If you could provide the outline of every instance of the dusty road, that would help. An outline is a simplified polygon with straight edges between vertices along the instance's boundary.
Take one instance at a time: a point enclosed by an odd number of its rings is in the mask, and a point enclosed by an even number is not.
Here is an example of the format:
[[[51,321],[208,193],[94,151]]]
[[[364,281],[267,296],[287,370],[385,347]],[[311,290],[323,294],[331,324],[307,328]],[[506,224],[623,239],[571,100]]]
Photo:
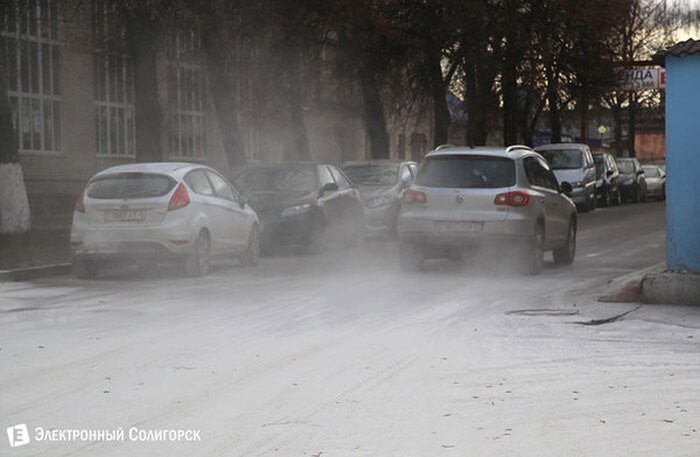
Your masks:
[[[403,274],[396,264],[395,244],[375,241],[350,251],[332,251],[316,257],[266,257],[256,269],[244,269],[224,260],[207,279],[185,279],[166,267],[145,278],[120,272],[93,282],[60,277],[25,283],[0,283],[0,410],[3,428],[26,423],[32,442],[11,450],[7,439],[0,440],[1,456],[356,456],[381,457],[486,456],[697,456],[700,448],[700,309],[652,305],[599,303],[597,299],[610,279],[664,260],[664,210],[661,202],[599,210],[581,216],[578,257],[572,267],[547,266],[540,277],[522,277],[485,262],[437,263],[427,273]],[[54,437],[67,430],[124,430],[124,440],[36,440],[35,429],[56,429]],[[129,430],[196,430],[200,440],[164,441],[130,440]]]

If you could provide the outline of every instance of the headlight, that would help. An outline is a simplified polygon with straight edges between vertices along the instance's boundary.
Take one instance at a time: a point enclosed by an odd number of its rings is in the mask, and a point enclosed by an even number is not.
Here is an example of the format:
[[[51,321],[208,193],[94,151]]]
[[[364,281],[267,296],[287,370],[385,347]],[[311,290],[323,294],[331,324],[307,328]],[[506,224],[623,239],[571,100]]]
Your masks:
[[[286,217],[298,215],[305,213],[311,209],[311,204],[307,203],[307,204],[293,206],[285,209],[281,212],[281,217]]]
[[[383,195],[368,199],[365,203],[366,207],[371,209],[380,207],[387,206],[391,203],[391,197],[387,195]]]

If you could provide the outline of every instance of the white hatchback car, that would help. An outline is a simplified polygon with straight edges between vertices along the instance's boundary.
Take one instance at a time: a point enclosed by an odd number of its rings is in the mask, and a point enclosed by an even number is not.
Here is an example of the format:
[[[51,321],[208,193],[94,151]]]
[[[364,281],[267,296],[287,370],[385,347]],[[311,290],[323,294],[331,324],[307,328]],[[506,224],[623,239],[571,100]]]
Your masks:
[[[259,224],[257,215],[229,182],[212,168],[196,164],[182,163],[141,163],[112,167],[98,173],[90,179],[85,189],[76,202],[70,238],[73,257],[74,272],[80,278],[92,278],[97,274],[101,266],[109,262],[127,262],[145,266],[167,261],[174,261],[182,264],[187,275],[194,277],[207,275],[211,258],[213,254],[234,253],[243,265],[255,265],[259,258]]]
[[[486,248],[500,250],[507,256],[515,256],[524,272],[536,274],[541,270],[544,250],[553,250],[555,264],[571,264],[575,256],[577,221],[576,207],[569,196],[573,188],[567,182],[560,185],[545,159],[527,146],[511,146],[507,148],[488,147],[476,148],[440,147],[426,155],[421,163],[414,183],[404,191],[398,225],[401,268],[412,270],[421,268],[424,259],[435,257],[453,257],[465,251]]]

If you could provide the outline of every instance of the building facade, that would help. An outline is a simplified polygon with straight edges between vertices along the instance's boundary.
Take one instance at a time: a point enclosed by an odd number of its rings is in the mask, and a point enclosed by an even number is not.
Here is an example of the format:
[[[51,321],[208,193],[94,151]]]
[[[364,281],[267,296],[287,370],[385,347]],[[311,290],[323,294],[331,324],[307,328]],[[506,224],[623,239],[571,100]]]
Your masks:
[[[134,161],[137,154],[134,68],[124,44],[124,25],[112,0],[23,0],[10,7],[0,22],[0,49],[7,62],[7,92],[29,199],[34,215],[70,214],[76,197],[92,174],[108,167]],[[221,129],[213,103],[214,97],[232,96],[238,109],[239,129],[246,156],[250,159],[272,162],[298,159],[284,73],[276,65],[265,37],[243,39],[236,50],[235,87],[232,94],[212,94],[206,61],[198,34],[193,30],[184,29],[162,35],[157,46],[157,93],[162,114],[161,127],[162,160],[206,163],[228,175],[232,174],[222,144]],[[301,111],[309,145],[310,159],[335,163],[368,158],[369,148],[363,120],[362,98],[356,82],[349,78],[338,78],[332,69],[336,56],[332,47],[324,46],[310,52],[302,62],[304,85],[304,103]],[[431,143],[430,120],[416,117],[407,123],[404,113],[387,114],[392,157],[420,159]]]

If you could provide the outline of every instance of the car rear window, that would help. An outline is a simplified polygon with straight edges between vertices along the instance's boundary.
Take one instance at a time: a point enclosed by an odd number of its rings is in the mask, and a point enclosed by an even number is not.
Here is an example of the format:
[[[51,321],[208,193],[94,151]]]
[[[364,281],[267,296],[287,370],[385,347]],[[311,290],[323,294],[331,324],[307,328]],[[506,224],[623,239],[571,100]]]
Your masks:
[[[420,166],[416,180],[417,185],[429,187],[452,188],[496,188],[509,187],[515,185],[515,163],[512,159],[506,158],[483,156],[440,156],[426,159]]]
[[[538,152],[549,162],[550,166],[553,170],[570,169],[579,169],[583,167],[583,156],[582,151],[575,149],[566,149],[562,150],[539,150]]]
[[[97,178],[89,183],[87,191],[87,196],[94,199],[124,199],[156,197],[163,196],[169,193],[175,185],[175,180],[168,176],[155,174],[135,173],[119,173],[121,174],[110,175]]]

